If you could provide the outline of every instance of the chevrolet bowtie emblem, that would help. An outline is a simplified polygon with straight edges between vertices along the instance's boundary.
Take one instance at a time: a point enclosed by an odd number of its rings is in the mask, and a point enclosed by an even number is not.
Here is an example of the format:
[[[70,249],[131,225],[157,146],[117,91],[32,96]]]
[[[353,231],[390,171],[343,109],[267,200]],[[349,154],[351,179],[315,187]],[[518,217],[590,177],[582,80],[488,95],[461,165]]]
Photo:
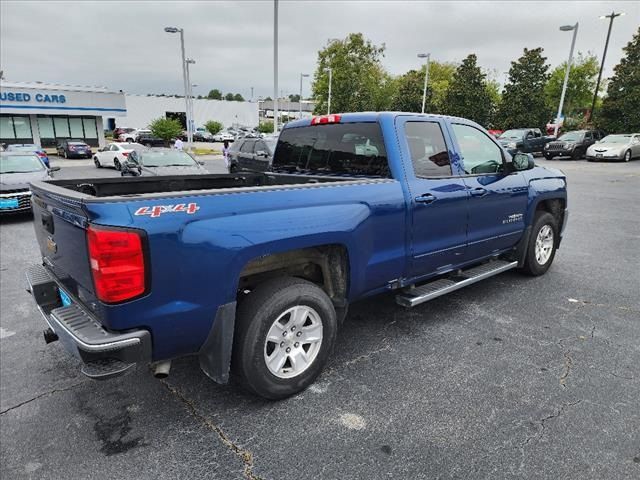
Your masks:
[[[47,237],[47,249],[53,253],[56,253],[57,251],[57,245],[52,238],[51,236]]]

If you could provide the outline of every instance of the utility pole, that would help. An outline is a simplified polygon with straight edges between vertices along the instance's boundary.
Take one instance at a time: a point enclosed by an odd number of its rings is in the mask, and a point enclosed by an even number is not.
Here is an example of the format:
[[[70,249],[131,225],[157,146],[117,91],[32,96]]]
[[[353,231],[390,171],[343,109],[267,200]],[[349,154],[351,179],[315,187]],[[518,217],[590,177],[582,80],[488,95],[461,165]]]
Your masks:
[[[625,14],[624,12],[616,13],[613,10],[610,15],[601,16],[600,19],[610,18],[610,20],[601,64],[594,94],[588,120],[591,121],[592,120],[600,84],[604,66],[606,56],[613,23],[613,20],[617,17]]]
[[[560,29],[562,31],[574,31],[569,55],[562,89],[561,96],[555,123],[554,130],[554,136],[557,137],[565,96],[572,62],[574,48],[578,30],[579,25],[578,21],[574,26],[569,25],[561,26]]]
[[[277,98],[278,92],[278,0],[274,0],[274,88],[273,92],[274,120],[274,134],[278,134],[278,96]]]
[[[427,88],[429,73],[430,53],[420,53],[416,56],[419,58],[426,58],[425,78],[423,92],[422,105],[422,109],[421,111],[424,115],[425,111],[426,97]]]

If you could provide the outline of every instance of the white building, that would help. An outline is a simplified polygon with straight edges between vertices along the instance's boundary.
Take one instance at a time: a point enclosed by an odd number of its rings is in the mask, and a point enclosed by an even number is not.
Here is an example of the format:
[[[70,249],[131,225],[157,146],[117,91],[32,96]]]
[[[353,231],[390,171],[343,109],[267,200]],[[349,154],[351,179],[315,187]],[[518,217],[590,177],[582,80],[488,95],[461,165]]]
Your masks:
[[[115,119],[115,125],[110,121],[105,122],[105,127],[109,129],[115,127],[146,128],[152,121],[158,118],[178,118],[186,129],[185,116],[185,102],[183,98],[137,95],[125,94],[127,111],[126,115]],[[252,127],[258,127],[258,103],[249,102],[225,101],[193,98],[194,121],[195,127],[200,127],[210,120],[214,120],[220,122],[226,127],[236,124]]]
[[[70,138],[83,140],[91,146],[104,146],[105,142],[103,116],[118,117],[126,115],[125,96],[122,92],[113,92],[101,87],[86,87],[50,84],[38,82],[14,82],[0,81],[0,142],[5,144],[20,143],[34,143],[45,147],[55,147],[60,140]]]

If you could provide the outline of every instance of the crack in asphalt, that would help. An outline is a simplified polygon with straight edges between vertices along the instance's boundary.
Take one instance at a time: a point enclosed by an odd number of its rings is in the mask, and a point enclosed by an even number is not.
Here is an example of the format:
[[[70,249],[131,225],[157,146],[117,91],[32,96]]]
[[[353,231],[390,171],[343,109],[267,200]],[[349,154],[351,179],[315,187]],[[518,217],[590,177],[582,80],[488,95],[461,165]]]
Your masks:
[[[203,414],[199,413],[193,401],[188,398],[180,391],[171,385],[165,380],[159,380],[170,393],[176,396],[185,406],[191,415],[199,421],[208,429],[217,434],[223,444],[233,452],[242,461],[244,476],[249,480],[262,480],[262,478],[253,473],[254,464],[253,455],[250,451],[235,444],[220,427],[215,424]]]
[[[571,371],[573,364],[573,360],[571,356],[571,352],[570,350],[563,353],[563,354],[565,358],[565,370],[561,377],[560,378],[560,385],[561,385],[566,388],[566,381]]]
[[[0,410],[0,415],[3,415],[41,398],[57,393],[65,392],[77,387],[88,382],[85,380],[80,382],[76,383],[64,388],[59,389],[55,389],[39,394],[32,398],[24,401],[18,404],[1,411]]]

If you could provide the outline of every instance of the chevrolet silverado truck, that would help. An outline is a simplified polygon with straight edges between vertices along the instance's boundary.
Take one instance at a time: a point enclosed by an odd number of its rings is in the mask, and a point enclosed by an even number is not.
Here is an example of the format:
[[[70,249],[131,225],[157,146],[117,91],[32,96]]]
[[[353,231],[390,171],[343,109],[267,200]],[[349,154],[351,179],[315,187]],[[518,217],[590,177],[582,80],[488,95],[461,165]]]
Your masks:
[[[542,132],[539,128],[526,128],[522,129],[511,129],[504,132],[498,137],[499,143],[512,155],[517,152],[530,153],[538,153],[542,154],[547,143],[555,140],[555,137],[544,136]]]
[[[552,263],[568,218],[566,179],[561,171],[536,166],[531,155],[519,153],[511,157],[485,129],[470,121],[453,117],[383,112],[335,114],[290,122],[282,130],[274,154],[272,171],[211,175],[47,180],[32,183],[34,224],[43,262],[27,269],[28,287],[46,321],[45,341],[59,341],[77,358],[84,374],[99,380],[121,374],[137,363],[152,363],[156,376],[168,375],[171,359],[196,354],[205,375],[223,384],[232,376],[254,393],[270,399],[286,398],[311,384],[325,365],[350,302],[390,291],[406,309],[513,268],[535,276],[545,273]]]

